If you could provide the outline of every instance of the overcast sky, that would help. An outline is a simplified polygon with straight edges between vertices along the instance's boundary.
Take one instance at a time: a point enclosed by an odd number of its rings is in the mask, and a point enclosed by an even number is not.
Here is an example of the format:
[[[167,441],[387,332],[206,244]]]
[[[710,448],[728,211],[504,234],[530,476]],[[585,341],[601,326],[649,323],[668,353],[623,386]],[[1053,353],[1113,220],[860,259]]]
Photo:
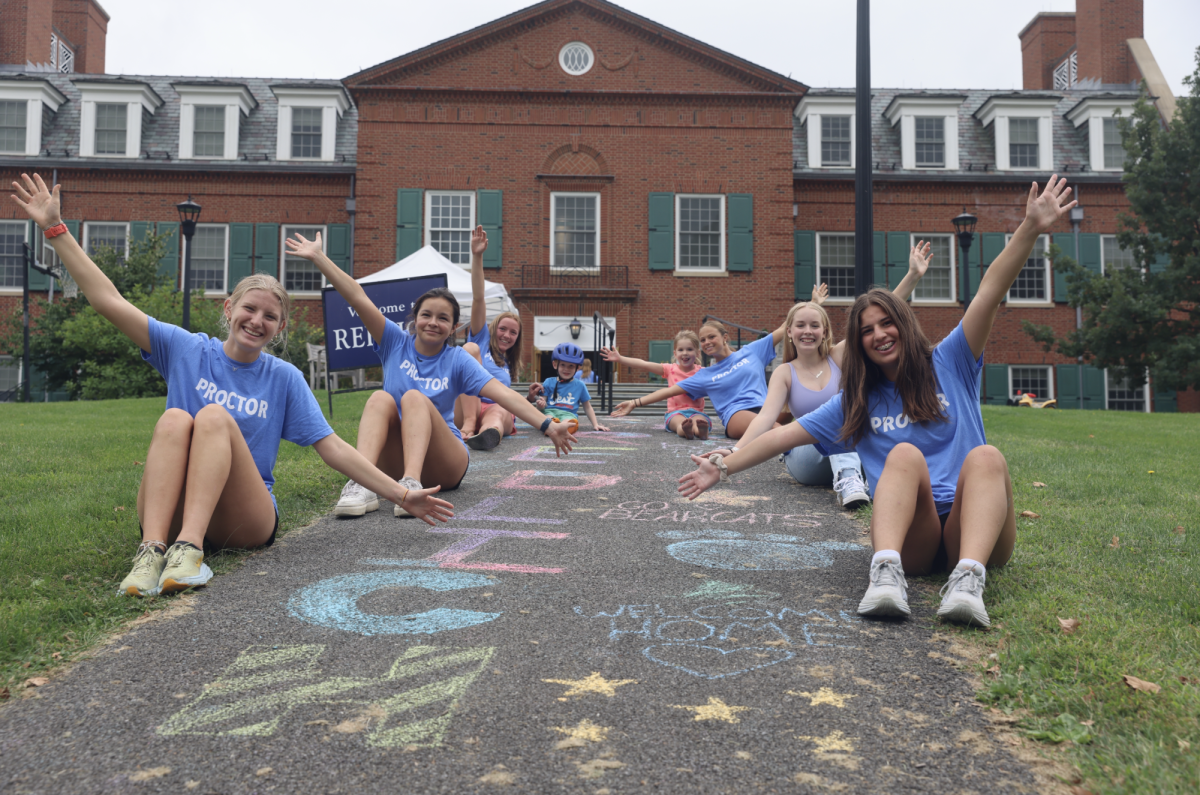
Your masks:
[[[405,0],[288,0],[211,0],[189,4],[159,0],[101,0],[112,19],[108,30],[106,71],[121,74],[303,78],[340,78],[534,4],[528,0],[456,0],[452,3]],[[1021,89],[1021,59],[1018,32],[1038,11],[1073,11],[1075,0],[953,0],[876,0],[872,9],[872,83],[880,87]],[[852,0],[622,0],[619,5],[671,28],[815,87],[853,87],[856,5]],[[1196,0],[1145,0],[1144,35],[1176,96],[1186,92],[1181,79],[1195,69],[1194,53],[1200,42],[1200,3]]]

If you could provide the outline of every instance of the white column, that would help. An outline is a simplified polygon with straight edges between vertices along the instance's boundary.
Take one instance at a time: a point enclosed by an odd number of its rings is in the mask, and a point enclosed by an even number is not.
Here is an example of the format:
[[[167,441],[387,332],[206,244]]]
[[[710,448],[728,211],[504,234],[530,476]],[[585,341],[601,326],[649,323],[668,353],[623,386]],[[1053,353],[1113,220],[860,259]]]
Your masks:
[[[1005,116],[996,116],[993,123],[996,151],[996,167],[998,171],[1005,171],[1010,169],[1009,156],[1009,119]]]
[[[850,114],[850,168],[856,168],[856,114]],[[868,164],[868,168],[870,168],[872,164]]]
[[[180,159],[190,159],[194,157],[195,106],[191,104],[182,104],[180,108],[180,134],[178,155]]]
[[[292,119],[292,110],[290,106],[280,105],[278,109],[277,160],[285,161],[290,159],[290,150]]]
[[[224,120],[224,160],[237,160],[238,152],[240,125],[240,109],[238,105],[225,105]]]
[[[810,168],[821,168],[821,115],[809,113],[807,119],[808,163]]]
[[[95,148],[96,107],[93,101],[84,101],[81,106],[80,117],[80,132],[79,153],[80,157],[90,157],[95,155]]]
[[[945,158],[945,167],[949,170],[959,170],[958,116],[956,111],[951,115],[944,118]]]
[[[335,153],[337,126],[337,108],[332,106],[322,108],[322,136],[321,159],[331,161],[335,159]]]
[[[127,132],[125,157],[140,158],[140,152],[142,121],[142,107],[140,103],[127,103]]]
[[[27,101],[27,117],[25,151],[26,156],[36,156],[40,150],[42,126],[42,103],[40,99],[35,99]]]
[[[901,134],[902,164],[902,168],[907,169],[916,169],[915,154],[915,118],[910,115],[902,115],[900,122]]]
[[[1088,120],[1089,153],[1091,169],[1096,171],[1105,170],[1103,139],[1103,118],[1093,115]]]
[[[1048,172],[1054,170],[1053,157],[1052,119],[1048,116],[1043,116],[1038,119],[1039,161],[1039,171]]]

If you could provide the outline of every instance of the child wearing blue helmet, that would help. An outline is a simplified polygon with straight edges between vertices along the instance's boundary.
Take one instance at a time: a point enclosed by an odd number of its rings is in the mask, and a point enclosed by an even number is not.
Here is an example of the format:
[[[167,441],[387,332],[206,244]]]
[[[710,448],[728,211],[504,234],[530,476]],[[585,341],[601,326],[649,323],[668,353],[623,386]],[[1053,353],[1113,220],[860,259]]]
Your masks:
[[[572,343],[559,343],[552,352],[552,364],[559,376],[546,379],[542,384],[532,384],[529,391],[529,400],[556,422],[567,422],[569,431],[573,433],[578,426],[578,411],[580,403],[584,406],[589,420],[596,431],[609,431],[608,427],[599,424],[590,402],[590,394],[584,381],[575,378],[576,371],[585,357],[581,349]]]

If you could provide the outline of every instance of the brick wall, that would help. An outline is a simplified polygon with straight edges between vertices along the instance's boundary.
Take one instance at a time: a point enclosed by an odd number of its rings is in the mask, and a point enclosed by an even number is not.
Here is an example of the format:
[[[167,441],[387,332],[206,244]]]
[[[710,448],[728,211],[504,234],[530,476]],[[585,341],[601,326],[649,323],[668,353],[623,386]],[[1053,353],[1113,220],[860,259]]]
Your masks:
[[[1019,34],[1022,53],[1023,88],[1027,90],[1053,90],[1053,70],[1076,47],[1076,19],[1073,13],[1050,12],[1038,14]]]
[[[95,0],[54,0],[53,23],[75,47],[75,62],[74,69],[75,73],[100,74],[105,73],[106,35],[109,17]]]
[[[1143,0],[1077,0],[1076,6],[1078,53],[1078,79],[1099,79],[1101,83],[1110,84],[1128,83],[1141,77],[1125,42],[1128,38],[1143,38]]]
[[[0,9],[0,63],[24,65],[28,62],[39,64],[49,62],[51,51],[51,29],[53,0],[9,0]]]

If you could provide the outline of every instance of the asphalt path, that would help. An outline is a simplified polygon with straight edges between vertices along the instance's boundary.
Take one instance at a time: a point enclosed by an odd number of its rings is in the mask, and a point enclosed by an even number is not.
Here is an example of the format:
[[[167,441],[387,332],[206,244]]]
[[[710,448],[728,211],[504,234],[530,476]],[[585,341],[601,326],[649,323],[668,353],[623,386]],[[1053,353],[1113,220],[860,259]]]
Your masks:
[[[393,517],[390,503],[360,519],[325,518],[287,536],[159,617],[140,624],[35,693],[0,708],[0,793],[196,792],[203,793],[306,792],[454,793],[504,791],[592,793],[655,792],[1027,792],[1037,787],[1029,769],[997,742],[925,594],[911,593],[914,616],[902,622],[859,619],[853,612],[865,588],[870,555],[863,529],[838,507],[832,491],[796,485],[776,462],[765,464],[690,503],[677,496],[675,480],[692,466],[686,455],[716,446],[716,442],[685,442],[645,419],[612,421],[613,434],[583,434],[575,453],[560,459],[528,427],[490,453],[473,453],[469,474],[451,499],[458,516],[441,528]]]

